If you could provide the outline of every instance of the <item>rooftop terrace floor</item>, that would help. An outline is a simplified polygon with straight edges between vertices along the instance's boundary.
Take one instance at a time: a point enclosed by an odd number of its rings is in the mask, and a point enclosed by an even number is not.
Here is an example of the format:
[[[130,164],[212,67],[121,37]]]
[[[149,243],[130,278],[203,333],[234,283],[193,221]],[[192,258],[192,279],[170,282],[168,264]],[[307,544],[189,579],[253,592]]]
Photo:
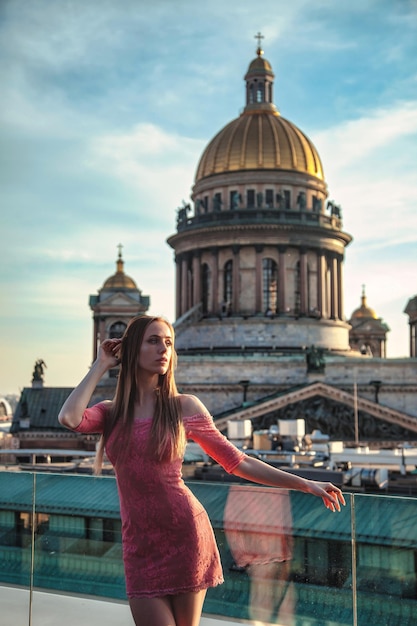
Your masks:
[[[85,624],[88,616],[88,625],[113,626],[133,626],[133,622],[127,602],[112,600],[104,600],[91,597],[41,591],[34,591],[32,597],[32,622],[29,621],[29,611],[30,597],[29,590],[18,587],[0,585],[0,596],[1,616],[0,621],[2,626],[25,626],[31,624],[31,626],[56,626],[57,622],[61,626],[74,626],[74,624]],[[235,626],[243,623],[250,624],[250,622],[224,620],[223,618],[203,617],[200,626]]]

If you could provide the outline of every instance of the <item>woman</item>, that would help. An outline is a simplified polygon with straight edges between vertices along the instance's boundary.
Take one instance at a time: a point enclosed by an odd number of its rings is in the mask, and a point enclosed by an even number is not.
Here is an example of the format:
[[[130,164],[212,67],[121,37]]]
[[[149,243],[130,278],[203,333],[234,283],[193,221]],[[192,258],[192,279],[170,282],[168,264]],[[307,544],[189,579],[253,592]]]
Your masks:
[[[341,491],[331,484],[312,481],[287,473],[246,455],[235,447],[219,432],[206,408],[196,397],[178,393],[174,378],[176,358],[173,327],[164,318],[141,316],[132,319],[121,339],[108,339],[101,344],[97,358],[86,376],[68,397],[59,414],[60,423],[77,432],[102,434],[96,461],[96,472],[100,471],[104,449],[115,470],[120,500],[124,562],[127,594],[136,626],[198,626],[207,588],[223,583],[222,570],[213,532],[205,510],[181,480],[181,465],[187,438],[191,438],[228,471],[239,477],[266,485],[299,490],[321,497],[327,509],[340,511],[340,503],[345,503]],[[120,371],[114,399],[86,408],[99,381],[106,371],[120,364]]]

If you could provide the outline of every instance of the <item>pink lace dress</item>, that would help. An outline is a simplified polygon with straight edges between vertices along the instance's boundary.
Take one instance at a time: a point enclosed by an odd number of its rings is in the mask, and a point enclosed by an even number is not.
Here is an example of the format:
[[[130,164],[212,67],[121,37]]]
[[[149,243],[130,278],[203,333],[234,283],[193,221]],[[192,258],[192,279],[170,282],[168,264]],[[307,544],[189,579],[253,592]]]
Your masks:
[[[106,449],[107,456],[114,466],[119,494],[122,525],[123,554],[127,594],[129,598],[154,597],[201,590],[223,583],[222,567],[213,531],[205,509],[183,482],[181,470],[182,458],[167,462],[156,461],[148,451],[147,446],[151,423],[151,419],[136,420],[133,427],[131,445],[121,446],[122,452],[116,457],[116,435],[114,431],[109,439]],[[244,454],[235,447],[218,431],[210,415],[200,414],[183,418],[187,436],[197,443],[228,472],[232,472],[244,458]],[[85,411],[81,423],[76,430],[85,433],[101,433],[110,403],[100,403]]]

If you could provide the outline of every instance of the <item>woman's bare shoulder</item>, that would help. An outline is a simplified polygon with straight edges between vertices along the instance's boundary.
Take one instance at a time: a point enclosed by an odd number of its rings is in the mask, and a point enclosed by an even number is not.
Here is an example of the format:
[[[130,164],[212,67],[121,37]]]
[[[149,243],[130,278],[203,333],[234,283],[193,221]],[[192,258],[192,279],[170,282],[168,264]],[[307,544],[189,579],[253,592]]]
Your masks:
[[[103,400],[92,406],[100,406],[108,410],[111,408],[113,403],[112,400]]]
[[[188,394],[180,394],[178,396],[181,408],[181,412],[183,417],[189,417],[198,414],[204,413],[208,413],[208,410],[198,397]]]

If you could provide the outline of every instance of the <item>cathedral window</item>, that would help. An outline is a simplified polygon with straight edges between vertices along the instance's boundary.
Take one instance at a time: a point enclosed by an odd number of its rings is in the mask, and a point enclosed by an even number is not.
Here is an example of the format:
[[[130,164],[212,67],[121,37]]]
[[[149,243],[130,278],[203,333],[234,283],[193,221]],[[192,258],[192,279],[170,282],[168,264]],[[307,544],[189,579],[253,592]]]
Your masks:
[[[223,293],[224,309],[224,313],[228,313],[231,307],[233,294],[233,261],[229,260],[226,263],[224,267],[224,278]]]
[[[276,262],[270,258],[263,258],[263,311],[267,314],[274,314],[277,312],[278,296],[278,270]]]
[[[207,264],[203,264],[201,273],[202,287],[201,294],[202,292],[202,306],[203,314],[207,314],[209,309],[209,302],[210,280],[210,269]]]
[[[254,208],[255,206],[255,190],[253,189],[248,189],[247,192],[247,208]]]
[[[120,338],[122,337],[124,333],[126,328],[126,324],[122,322],[115,322],[115,323],[111,325],[109,332],[109,338],[111,339],[116,338]]]
[[[248,99],[249,103],[253,103],[254,101],[254,85],[252,84],[249,85],[249,90]]]
[[[265,203],[267,208],[272,208],[274,203],[274,190],[272,189],[266,189],[265,194]]]
[[[291,209],[291,194],[290,190],[284,190],[283,195],[284,193],[284,205],[285,209]]]
[[[256,95],[256,100],[259,104],[260,103],[264,102],[264,85],[263,83],[259,83],[257,86]]]
[[[240,195],[237,190],[232,190],[231,192],[230,190],[229,201],[229,207],[231,210],[240,208],[239,207],[241,198]]]
[[[219,211],[221,210],[222,202],[222,196],[220,192],[216,192],[213,199],[213,210],[215,211]]]

